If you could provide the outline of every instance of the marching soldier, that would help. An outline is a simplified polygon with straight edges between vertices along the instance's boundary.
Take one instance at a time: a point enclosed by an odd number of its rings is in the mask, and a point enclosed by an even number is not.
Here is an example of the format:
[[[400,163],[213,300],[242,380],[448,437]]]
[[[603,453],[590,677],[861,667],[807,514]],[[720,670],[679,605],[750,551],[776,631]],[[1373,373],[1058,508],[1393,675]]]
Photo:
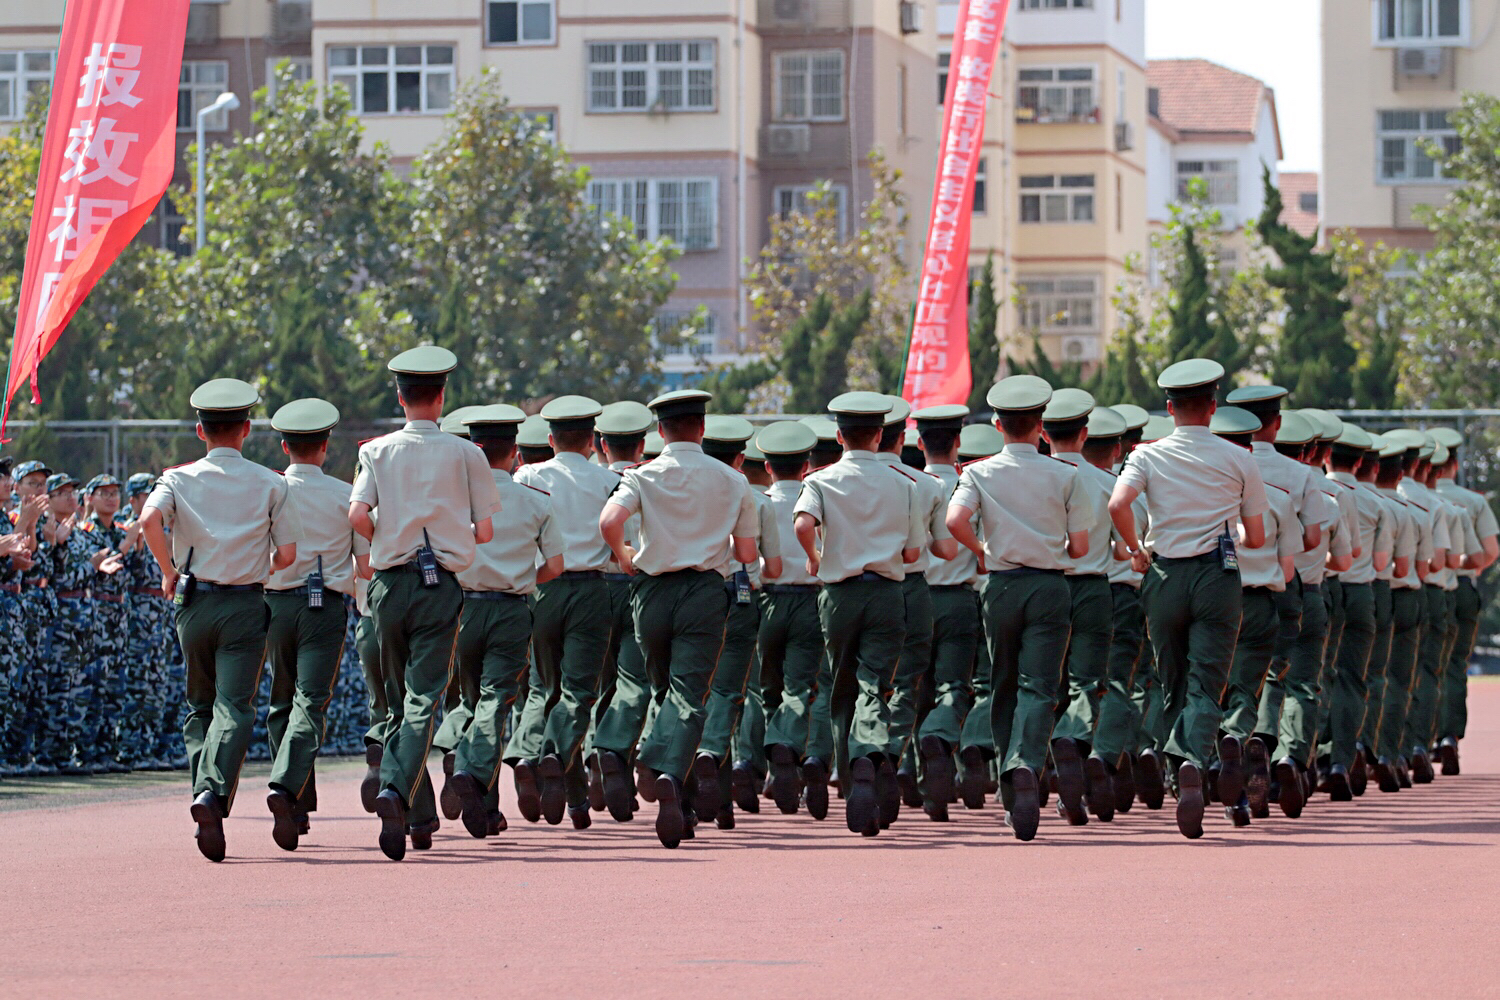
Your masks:
[[[342,659],[347,627],[345,596],[353,593],[357,562],[368,563],[369,542],[353,532],[347,516],[352,486],[323,472],[330,435],[340,418],[336,406],[322,399],[305,398],[286,403],[272,416],[272,428],[281,435],[281,447],[290,460],[284,474],[290,502],[302,524],[304,535],[293,564],[274,573],[267,583],[265,599],[269,612],[267,656],[272,674],[270,707],[266,722],[272,759],[267,806],[274,818],[273,841],[284,850],[295,850],[310,813],[317,808],[314,762],[327,734],[327,712]]]
[[[991,772],[996,753],[992,720],[992,673],[989,648],[984,636],[981,605],[981,627],[971,674],[969,708],[961,721],[958,757],[962,770],[957,791],[966,808],[975,810],[984,808],[986,795],[999,787]],[[993,425],[986,423],[969,423],[962,428],[958,444],[959,469],[999,453],[1004,448],[1005,438]],[[961,546],[976,562],[976,602],[981,601],[982,583],[987,577],[979,569],[980,563],[973,551]],[[976,513],[970,522],[982,539],[982,527]]]
[[[1262,516],[1267,506],[1261,477],[1250,454],[1213,436],[1209,428],[1224,367],[1209,359],[1194,359],[1169,366],[1158,378],[1177,428],[1168,437],[1136,449],[1126,464],[1109,503],[1109,512],[1121,539],[1145,577],[1142,596],[1164,693],[1165,752],[1175,774],[1178,828],[1189,840],[1201,837],[1205,802],[1201,772],[1213,756],[1223,713],[1218,702],[1227,681],[1241,618],[1241,592],[1235,547],[1260,548],[1266,541]],[[1217,743],[1223,768],[1219,788],[1223,800],[1239,801],[1239,745],[1229,737]],[[1139,494],[1145,496],[1152,523],[1143,547],[1136,534],[1131,504]],[[1229,523],[1238,515],[1239,538],[1230,534]]]
[[[1477,523],[1460,500],[1444,495],[1438,488],[1439,471],[1450,463],[1447,446],[1436,441],[1429,432],[1427,438],[1434,442],[1432,456],[1425,470],[1425,484],[1430,494],[1447,507],[1450,536],[1457,559],[1451,552],[1447,567],[1439,574],[1443,591],[1443,641],[1438,660],[1434,667],[1435,681],[1434,703],[1424,717],[1422,730],[1428,739],[1432,759],[1442,759],[1444,752],[1439,743],[1443,735],[1441,730],[1448,693],[1446,676],[1459,633],[1457,610],[1460,583],[1458,574],[1462,569],[1481,562],[1487,556],[1475,529]]]
[[[519,464],[523,466],[545,462],[556,456],[549,439],[548,421],[538,413],[527,417],[518,430],[517,439],[519,454]]]
[[[141,519],[141,530],[162,573],[161,589],[176,600],[176,625],[186,663],[188,712],[184,726],[194,798],[190,812],[198,826],[197,847],[210,861],[223,861],[225,850],[223,820],[229,815],[255,717],[254,700],[259,684],[267,638],[267,618],[263,589],[269,574],[292,565],[303,530],[284,478],[240,455],[251,428],[249,413],[261,400],[255,388],[237,379],[216,379],[197,388],[189,400],[199,417],[198,434],[208,447],[205,458],[164,472],[151,493]]]
[[[1381,439],[1380,462],[1376,483],[1381,493],[1394,507],[1400,524],[1395,550],[1395,574],[1391,580],[1391,636],[1384,680],[1383,702],[1379,708],[1379,724],[1375,728],[1376,777],[1382,792],[1395,792],[1410,784],[1402,742],[1421,631],[1423,586],[1434,559],[1432,523],[1426,511],[1407,501],[1400,492],[1408,444],[1385,434]]]
[[[493,539],[492,518],[501,505],[482,451],[438,428],[447,376],[457,365],[457,356],[444,348],[429,346],[405,351],[389,362],[407,422],[402,429],[364,443],[359,454],[360,471],[351,496],[349,523],[370,545],[370,600],[391,716],[388,739],[383,751],[376,813],[381,819],[380,848],[392,861],[404,859],[409,832],[414,849],[427,850],[438,824],[435,797],[425,763],[433,738],[436,709],[448,687],[463,598],[456,575],[473,564],[477,546]]]

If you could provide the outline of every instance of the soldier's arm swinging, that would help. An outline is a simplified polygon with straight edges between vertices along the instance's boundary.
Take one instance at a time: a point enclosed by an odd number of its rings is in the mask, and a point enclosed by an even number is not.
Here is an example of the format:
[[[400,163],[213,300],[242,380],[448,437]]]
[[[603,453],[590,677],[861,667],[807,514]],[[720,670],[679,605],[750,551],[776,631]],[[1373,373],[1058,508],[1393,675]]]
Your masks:
[[[163,527],[161,510],[149,506],[138,522],[141,526],[141,531],[147,545],[162,572],[162,583],[163,593],[170,596],[175,589],[178,575],[172,560],[171,548]]]
[[[1089,539],[1087,530],[1069,532],[1067,540],[1067,553],[1070,558],[1075,560],[1080,559],[1087,555],[1089,550]]]
[[[945,520],[953,541],[974,553],[983,562],[983,550],[971,523],[973,512],[968,508],[960,504],[949,504]]]
[[[370,516],[371,508],[367,503],[355,501],[350,504],[348,517],[351,527],[357,534],[368,542],[373,541],[374,529],[374,523]]]
[[[288,568],[296,560],[296,542],[277,546],[273,554],[271,564],[273,573]]]
[[[1135,487],[1119,482],[1115,487],[1108,503],[1108,510],[1119,540],[1133,557],[1141,548],[1136,532],[1135,520],[1132,505],[1140,493]]]
[[[816,536],[818,522],[811,514],[804,512],[798,512],[794,520],[794,529],[799,543],[807,556],[807,569],[810,574],[817,575],[820,564],[820,557],[817,551]]]
[[[735,560],[741,563],[750,563],[760,559],[755,537],[749,537],[731,536],[733,552]]]
[[[1263,547],[1266,543],[1266,538],[1263,515],[1255,514],[1244,517],[1241,522],[1241,544],[1247,549],[1257,549]]]
[[[477,544],[486,544],[493,540],[494,534],[492,518],[484,518],[473,523],[473,531]]]
[[[564,566],[562,553],[560,553],[547,559],[536,571],[536,583],[540,585],[556,579],[563,571]]]
[[[635,572],[633,562],[634,553],[624,541],[624,530],[632,512],[625,507],[614,503],[606,503],[600,515],[599,523],[600,531],[604,541],[610,548],[622,572],[633,576]]]

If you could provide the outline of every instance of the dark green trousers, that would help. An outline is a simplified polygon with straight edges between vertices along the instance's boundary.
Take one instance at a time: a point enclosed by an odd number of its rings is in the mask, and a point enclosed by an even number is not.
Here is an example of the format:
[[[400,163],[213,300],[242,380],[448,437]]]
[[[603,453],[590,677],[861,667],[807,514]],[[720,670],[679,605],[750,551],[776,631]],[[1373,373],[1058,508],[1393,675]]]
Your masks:
[[[916,729],[920,685],[931,659],[934,625],[934,608],[929,586],[922,573],[908,573],[902,583],[905,629],[905,635],[899,660],[890,682],[889,693],[886,699],[888,736],[887,753],[894,762],[906,759],[906,766],[914,768],[915,760],[912,750]]]
[[[1098,720],[1093,737],[1093,751],[1114,766],[1125,752],[1135,753],[1135,736],[1140,724],[1140,714],[1133,697],[1142,650],[1144,620],[1138,587],[1116,582],[1110,585],[1111,599],[1111,636],[1106,663],[1103,694],[1100,700]]]
[[[454,575],[442,570],[437,588],[423,588],[419,574],[402,569],[378,570],[370,584],[369,601],[379,642],[382,671],[392,718],[382,759],[380,780],[382,787],[396,791],[406,803],[408,824],[416,826],[437,820],[435,794],[425,766],[436,730],[436,714],[451,681],[462,603],[462,591]]]
[[[1437,691],[1430,732],[1432,743],[1436,743],[1445,735],[1443,731],[1446,709],[1449,665],[1456,645],[1459,632],[1459,624],[1457,618],[1457,605],[1460,591],[1456,588],[1444,591],[1444,616],[1445,633],[1441,657],[1437,666]]]
[[[365,736],[365,743],[382,745],[386,742],[389,723],[389,710],[380,662],[379,643],[372,616],[363,615],[358,618],[355,631],[356,650],[365,680],[369,724]]]
[[[994,760],[996,753],[992,721],[993,697],[993,668],[983,610],[983,583],[976,595],[980,610],[981,633],[976,648],[970,688],[971,694],[968,711],[962,720],[959,743],[960,750],[971,747],[978,748],[987,760]]]
[[[751,593],[751,603],[743,605],[737,603],[732,582],[725,585],[728,607],[722,647],[708,692],[702,736],[697,752],[711,754],[722,764],[728,760],[731,742],[743,711],[760,624],[760,612],[757,594]]]
[[[1065,673],[1059,683],[1063,713],[1056,723],[1053,739],[1070,738],[1084,745],[1085,749],[1092,746],[1106,680],[1113,628],[1113,597],[1107,577],[1100,575],[1074,576],[1066,577],[1070,592],[1071,626]]]
[[[767,719],[764,741],[766,747],[781,745],[789,746],[800,759],[808,753],[813,707],[816,699],[827,700],[830,692],[817,688],[818,674],[824,660],[824,642],[818,611],[819,587],[810,586],[800,590],[771,589],[765,596],[758,640],[763,691],[771,686],[773,678],[779,678],[780,700]]]
[[[1377,754],[1393,761],[1404,752],[1403,739],[1415,665],[1422,632],[1422,608],[1425,597],[1422,588],[1392,588],[1392,630],[1380,724],[1377,733]]]
[[[1165,744],[1166,734],[1163,723],[1163,702],[1161,685],[1157,670],[1156,655],[1147,630],[1142,644],[1141,657],[1132,691],[1132,700],[1140,720],[1132,753],[1138,753],[1147,748],[1160,748]],[[1145,625],[1144,603],[1142,604],[1143,629]]]
[[[1247,587],[1242,589],[1242,609],[1240,626],[1227,686],[1222,702],[1224,714],[1220,727],[1222,732],[1244,740],[1254,733],[1259,710],[1261,690],[1269,670],[1281,624],[1276,603],[1276,592],[1266,587]]]
[[[598,691],[592,711],[592,721],[585,742],[585,753],[592,753],[595,746],[595,735],[599,721],[609,709],[617,690],[621,659],[627,656],[628,646],[635,666],[635,674],[644,684],[644,675],[640,665],[639,649],[635,644],[630,599],[631,579],[620,574],[606,576],[606,587],[609,598],[610,616],[610,637],[604,663],[601,669]]]
[[[1315,744],[1319,685],[1328,626],[1328,615],[1320,585],[1304,585],[1302,589],[1302,614],[1298,636],[1292,650],[1288,670],[1283,682],[1285,694],[1280,720],[1278,756],[1291,758],[1305,767],[1312,763]]]
[[[493,793],[496,786],[504,745],[504,730],[523,673],[527,670],[527,650],[532,628],[532,609],[523,597],[507,595],[498,599],[465,599],[457,643],[458,670],[466,691],[475,691],[472,718],[455,747],[455,770],[465,771]]]
[[[1003,775],[1023,765],[1041,773],[1051,742],[1058,686],[1067,652],[1071,612],[1070,588],[1061,573],[1013,571],[990,573],[981,595],[984,627],[992,665],[992,696],[990,716],[994,747]]]
[[[638,759],[656,771],[685,781],[702,736],[706,699],[722,644],[730,601],[721,575],[714,571],[683,570],[656,576],[638,576],[633,584],[632,599],[635,632],[659,710],[638,750]],[[618,747],[600,743],[618,752]]]
[[[768,768],[765,737],[769,715],[779,706],[783,681],[780,675],[768,676],[764,673],[757,638],[757,646],[751,662],[749,679],[746,688],[744,704],[732,743],[732,759],[735,764],[747,764],[757,776],[764,776]],[[765,601],[758,601],[762,620],[765,613]]]
[[[610,750],[628,761],[632,757],[650,708],[654,704],[652,686],[635,632],[632,598],[634,579],[622,582],[608,581],[612,620],[611,648],[618,648],[613,661],[613,685],[603,687],[595,706],[591,748]],[[600,677],[608,677],[608,665]]]
[[[1467,713],[1467,675],[1469,659],[1475,643],[1482,603],[1477,587],[1471,578],[1460,576],[1454,602],[1456,628],[1454,644],[1445,667],[1438,737],[1462,739],[1466,733]]]
[[[1217,551],[1187,559],[1156,559],[1145,575],[1142,593],[1151,639],[1156,652],[1163,697],[1163,726],[1167,733],[1164,749],[1169,755],[1204,767],[1213,756],[1223,714],[1219,703],[1226,686],[1240,624],[1242,595],[1239,574],[1222,569]]]
[[[1323,583],[1324,604],[1328,617],[1328,628],[1320,675],[1318,707],[1315,731],[1319,756],[1327,756],[1326,750],[1321,749],[1329,744],[1330,738],[1332,702],[1337,670],[1337,661],[1344,625],[1344,600],[1342,580],[1336,576],[1327,576]]]
[[[1376,635],[1376,599],[1373,585],[1342,583],[1341,588],[1342,629],[1338,655],[1332,670],[1326,675],[1324,687],[1331,693],[1327,735],[1321,739],[1319,754],[1330,758],[1330,763],[1352,767],[1364,726],[1368,693],[1367,678]]]
[[[1392,624],[1392,590],[1388,580],[1375,580],[1371,585],[1374,628],[1365,683],[1365,699],[1359,740],[1369,756],[1375,755],[1378,746],[1377,737],[1384,705],[1387,669],[1391,648]]]
[[[1278,736],[1285,698],[1287,678],[1291,668],[1290,660],[1300,634],[1303,603],[1301,576],[1295,576],[1287,583],[1286,590],[1277,594],[1276,601],[1279,619],[1279,627],[1270,669],[1263,687],[1255,730],[1273,749],[1278,743]]]
[[[266,594],[264,599],[270,612],[266,651],[271,673],[271,696],[266,725],[273,762],[269,784],[292,795],[306,811],[315,811],[317,800],[313,766],[326,734],[328,709],[339,672],[347,628],[347,613],[342,595],[327,590],[322,609],[308,608],[306,595]]]
[[[971,705],[971,684],[977,652],[982,642],[982,632],[979,597],[972,587],[965,585],[929,587],[933,610],[933,637],[928,681],[921,687],[927,694],[919,699],[918,737],[934,736],[942,740],[951,749],[960,746],[963,727]]]
[[[194,796],[212,790],[227,816],[230,812],[255,720],[254,701],[263,669],[269,614],[262,591],[194,592],[187,606],[176,609],[175,624],[185,663],[187,709],[183,730]]]
[[[858,577],[825,585],[818,599],[819,615],[825,639],[827,670],[830,677],[829,708],[835,757],[840,777],[848,781],[849,760],[887,752],[890,742],[886,716],[880,695],[895,671],[904,645],[904,600],[901,583],[886,578],[862,579]]]
[[[1438,708],[1440,671],[1445,663],[1443,654],[1446,632],[1446,596],[1441,587],[1425,583],[1422,588],[1423,600],[1423,624],[1416,662],[1413,672],[1402,747],[1408,753],[1415,747],[1430,747]]]

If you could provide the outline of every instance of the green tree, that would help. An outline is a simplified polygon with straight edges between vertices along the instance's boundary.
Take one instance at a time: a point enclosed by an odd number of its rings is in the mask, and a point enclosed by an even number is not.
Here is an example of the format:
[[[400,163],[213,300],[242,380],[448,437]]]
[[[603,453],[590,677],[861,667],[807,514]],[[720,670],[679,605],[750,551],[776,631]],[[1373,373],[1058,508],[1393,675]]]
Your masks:
[[[1168,363],[1199,357],[1216,359],[1225,367],[1227,383],[1231,383],[1247,359],[1247,353],[1221,314],[1208,259],[1200,245],[1198,233],[1193,226],[1182,226],[1178,235],[1181,266],[1172,283],[1166,345]]]
[[[972,413],[983,413],[987,408],[986,395],[999,376],[1000,348],[997,333],[1001,301],[995,294],[994,258],[991,254],[987,259],[975,291],[973,308],[969,324],[969,351],[972,385],[967,405]]]
[[[1009,359],[1007,366],[1013,374],[1029,374],[1042,378],[1055,388],[1072,387],[1090,389],[1090,380],[1084,377],[1082,366],[1079,362],[1064,362],[1059,365],[1053,363],[1044,350],[1039,339],[1033,338],[1031,358],[1027,359]]]
[[[1380,240],[1368,245],[1353,231],[1341,230],[1331,234],[1330,243],[1351,307],[1345,315],[1346,331],[1358,357],[1352,374],[1354,405],[1361,408],[1389,409],[1398,406],[1400,374],[1407,362],[1402,333],[1406,326],[1408,307],[1406,282],[1395,275],[1412,271],[1414,265],[1410,251],[1389,247]]]
[[[1289,389],[1292,399],[1300,403],[1340,407],[1353,401],[1356,354],[1346,332],[1345,315],[1350,306],[1345,297],[1345,281],[1336,268],[1333,253],[1316,251],[1317,235],[1303,237],[1280,220],[1283,204],[1278,187],[1272,181],[1268,167],[1263,169],[1264,208],[1257,224],[1257,231],[1280,263],[1265,268],[1266,281],[1282,292],[1288,309],[1285,324],[1270,367],[1272,381]]]

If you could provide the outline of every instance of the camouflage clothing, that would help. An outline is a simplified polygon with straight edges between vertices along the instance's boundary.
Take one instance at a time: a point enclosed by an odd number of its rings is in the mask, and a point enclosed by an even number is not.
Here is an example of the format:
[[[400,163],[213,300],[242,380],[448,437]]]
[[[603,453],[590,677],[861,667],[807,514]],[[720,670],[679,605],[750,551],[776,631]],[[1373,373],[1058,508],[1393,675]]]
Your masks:
[[[67,770],[86,768],[99,760],[96,716],[92,710],[95,684],[102,679],[94,659],[94,603],[86,591],[96,573],[89,559],[99,548],[84,531],[73,529],[62,542],[51,546],[52,586],[58,612],[48,628],[47,695],[41,738],[44,752],[38,755]]]
[[[0,558],[0,773],[15,773],[24,763],[21,756],[24,710],[17,687],[23,680],[25,665],[25,640],[24,617],[19,596],[20,574],[13,566],[9,558]],[[0,535],[10,535],[14,529],[9,517],[0,511]]]
[[[89,732],[96,733],[97,746],[89,761],[92,765],[127,769],[143,757],[147,734],[144,717],[144,703],[151,693],[128,657],[130,571],[123,569],[113,575],[96,570],[91,579],[94,608],[93,658],[94,685]],[[78,528],[89,540],[92,551],[103,549],[118,553],[125,543],[126,529],[116,520],[106,527],[96,513]]]

